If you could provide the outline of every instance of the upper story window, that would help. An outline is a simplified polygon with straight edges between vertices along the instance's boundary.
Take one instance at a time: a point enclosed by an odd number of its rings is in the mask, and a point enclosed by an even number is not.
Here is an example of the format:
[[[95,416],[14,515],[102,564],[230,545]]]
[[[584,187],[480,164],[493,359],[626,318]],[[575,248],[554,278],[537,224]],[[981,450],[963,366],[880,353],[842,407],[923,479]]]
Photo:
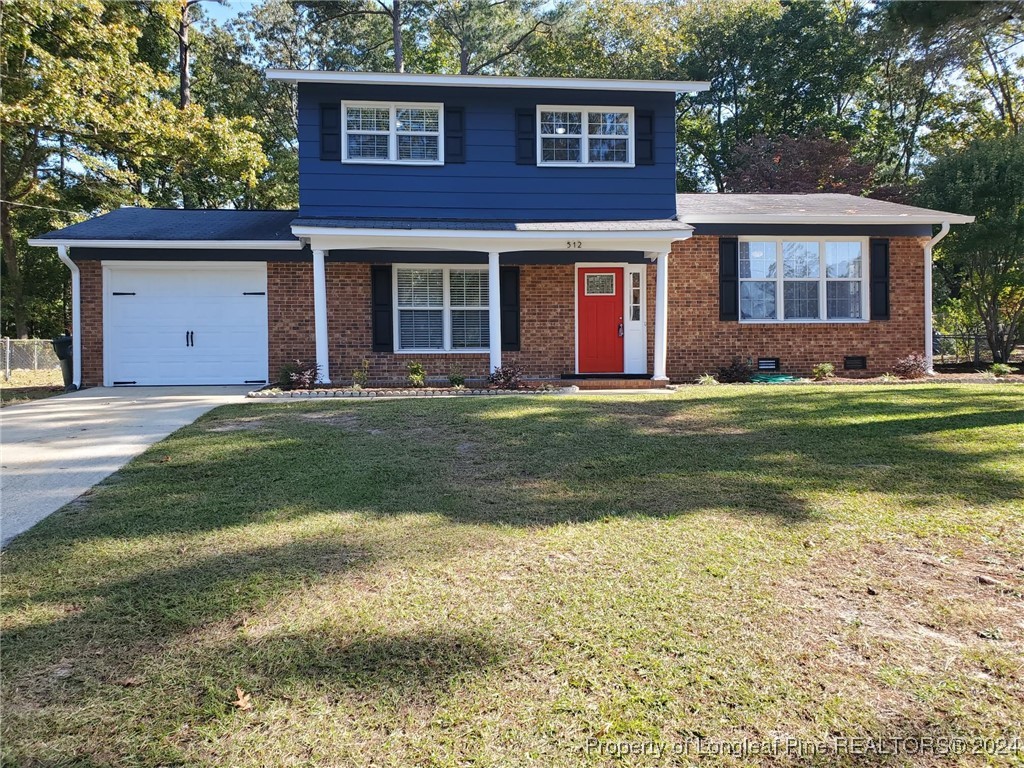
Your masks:
[[[742,238],[739,243],[740,320],[765,322],[862,321],[867,318],[867,247],[864,239],[794,238]]]
[[[439,104],[412,104],[369,102],[347,102],[342,104],[342,161],[350,163],[387,163],[436,165],[443,164],[443,106]]]
[[[537,106],[538,138],[537,156],[539,165],[560,166],[592,165],[613,166],[632,166],[634,162],[634,110],[629,107],[581,107]]]

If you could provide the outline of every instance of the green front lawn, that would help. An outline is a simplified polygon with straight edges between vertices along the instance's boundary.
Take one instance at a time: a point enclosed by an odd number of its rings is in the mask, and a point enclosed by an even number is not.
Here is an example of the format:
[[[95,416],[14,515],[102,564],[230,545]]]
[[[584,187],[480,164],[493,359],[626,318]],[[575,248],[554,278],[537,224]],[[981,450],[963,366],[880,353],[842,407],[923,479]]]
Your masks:
[[[622,397],[531,397],[239,405],[218,409],[154,447],[107,482],[11,545],[3,555],[3,759],[5,765],[403,766],[606,765],[619,741],[666,743],[662,756],[625,757],[624,764],[689,765],[699,737],[707,750],[719,741],[1022,734],[1024,713],[1024,388],[1015,385],[934,387],[691,387],[677,393]],[[714,764],[883,764],[887,759],[842,755],[712,757]],[[970,764],[1024,761],[1021,753],[959,759]],[[937,765],[932,755],[903,755],[893,764]],[[236,686],[251,695],[251,710],[235,707]],[[689,755],[672,755],[672,744],[689,740]]]

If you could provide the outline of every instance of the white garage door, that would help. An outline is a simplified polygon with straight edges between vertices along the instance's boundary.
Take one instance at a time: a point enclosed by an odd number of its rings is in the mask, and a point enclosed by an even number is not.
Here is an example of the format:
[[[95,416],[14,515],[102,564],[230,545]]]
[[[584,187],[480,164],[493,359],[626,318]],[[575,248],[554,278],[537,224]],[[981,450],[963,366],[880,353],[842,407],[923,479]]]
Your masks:
[[[175,262],[146,265],[104,262],[104,360],[106,385],[254,384],[265,383],[268,375],[268,331],[265,262],[222,264]]]

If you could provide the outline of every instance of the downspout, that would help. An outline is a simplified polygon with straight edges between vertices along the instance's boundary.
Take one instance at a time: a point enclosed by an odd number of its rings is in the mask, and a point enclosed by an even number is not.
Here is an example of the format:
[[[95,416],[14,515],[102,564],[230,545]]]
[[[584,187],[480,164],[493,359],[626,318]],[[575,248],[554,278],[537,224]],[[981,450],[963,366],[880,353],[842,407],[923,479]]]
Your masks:
[[[81,309],[80,272],[78,266],[69,258],[67,246],[63,245],[57,245],[57,254],[62,262],[68,267],[71,273],[72,301],[72,338],[73,387],[76,391],[81,388],[82,346]]]
[[[933,291],[933,280],[932,276],[933,260],[932,254],[934,246],[940,242],[950,231],[950,225],[949,221],[942,221],[939,232],[926,243],[924,251],[924,267],[925,355],[928,375],[934,374],[933,365],[934,354],[933,343],[933,313],[932,309]]]

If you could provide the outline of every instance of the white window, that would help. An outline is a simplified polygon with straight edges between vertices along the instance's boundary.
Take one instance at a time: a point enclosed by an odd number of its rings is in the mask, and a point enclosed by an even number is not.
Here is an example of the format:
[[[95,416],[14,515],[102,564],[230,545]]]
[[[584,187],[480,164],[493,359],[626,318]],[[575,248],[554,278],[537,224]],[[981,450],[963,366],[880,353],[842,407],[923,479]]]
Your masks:
[[[742,238],[739,243],[740,321],[839,322],[862,321],[866,319],[866,265],[867,245],[865,239],[843,238]]]
[[[487,268],[434,266],[396,266],[393,271],[395,303],[395,334],[398,352],[480,352],[489,350],[489,278]]]
[[[374,102],[343,103],[342,139],[343,162],[364,163],[443,164],[443,107],[439,104],[394,104]]]
[[[538,106],[537,111],[538,140],[537,155],[539,165],[568,166],[581,165],[632,166],[634,154],[634,109],[627,107],[576,107]]]

